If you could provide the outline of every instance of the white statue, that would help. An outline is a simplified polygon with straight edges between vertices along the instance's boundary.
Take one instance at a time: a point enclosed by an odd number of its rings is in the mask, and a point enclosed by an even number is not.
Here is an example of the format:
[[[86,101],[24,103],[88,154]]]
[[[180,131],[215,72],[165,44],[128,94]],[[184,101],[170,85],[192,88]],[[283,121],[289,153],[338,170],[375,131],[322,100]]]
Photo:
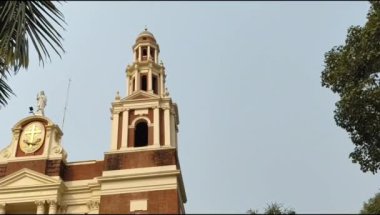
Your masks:
[[[39,115],[44,116],[44,110],[47,103],[47,99],[44,93],[44,91],[40,91],[40,92],[37,96],[37,108],[36,115]]]

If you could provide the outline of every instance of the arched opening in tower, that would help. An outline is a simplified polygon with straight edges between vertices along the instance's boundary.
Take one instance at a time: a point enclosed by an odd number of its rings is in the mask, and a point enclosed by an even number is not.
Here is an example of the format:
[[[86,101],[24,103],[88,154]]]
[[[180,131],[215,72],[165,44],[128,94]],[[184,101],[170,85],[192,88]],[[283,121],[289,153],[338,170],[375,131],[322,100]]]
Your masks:
[[[141,77],[141,90],[146,91],[147,91],[147,77],[148,76],[144,75],[142,76]]]
[[[139,122],[135,127],[135,142],[134,147],[140,147],[147,146],[148,144],[148,127],[146,122],[144,120],[143,122]]]
[[[157,81],[157,76],[154,75],[152,79],[152,84],[153,92],[156,94],[158,94],[158,88],[157,84],[158,86]]]

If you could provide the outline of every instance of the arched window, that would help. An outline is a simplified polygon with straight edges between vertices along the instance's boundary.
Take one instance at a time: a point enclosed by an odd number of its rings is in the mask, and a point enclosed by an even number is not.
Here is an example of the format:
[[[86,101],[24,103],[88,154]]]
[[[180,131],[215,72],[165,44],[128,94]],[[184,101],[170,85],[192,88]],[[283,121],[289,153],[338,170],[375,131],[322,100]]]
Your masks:
[[[143,121],[142,121],[138,123],[137,123],[135,127],[135,140],[134,147],[140,147],[147,146],[148,144],[148,127],[147,122]]]
[[[141,90],[146,91],[147,91],[147,77],[148,76],[144,75],[142,76],[141,77]]]
[[[158,90],[157,77],[156,75],[153,75],[152,81],[152,85],[153,91],[155,94],[158,94]]]

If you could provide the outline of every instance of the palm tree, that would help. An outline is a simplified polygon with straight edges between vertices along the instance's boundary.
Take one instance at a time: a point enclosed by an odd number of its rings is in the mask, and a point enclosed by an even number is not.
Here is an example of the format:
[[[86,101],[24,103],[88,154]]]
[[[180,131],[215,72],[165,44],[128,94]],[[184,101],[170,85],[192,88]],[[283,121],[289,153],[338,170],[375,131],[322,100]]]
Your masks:
[[[0,107],[6,105],[9,98],[14,93],[10,87],[6,82],[7,76],[11,75],[11,71],[15,74],[22,68],[27,69],[29,62],[29,38],[38,54],[39,60],[42,64],[48,59],[50,60],[49,48],[53,49],[53,51],[61,57],[60,53],[64,51],[61,41],[62,37],[56,28],[64,28],[61,23],[65,23],[63,15],[57,8],[52,1],[0,1]]]

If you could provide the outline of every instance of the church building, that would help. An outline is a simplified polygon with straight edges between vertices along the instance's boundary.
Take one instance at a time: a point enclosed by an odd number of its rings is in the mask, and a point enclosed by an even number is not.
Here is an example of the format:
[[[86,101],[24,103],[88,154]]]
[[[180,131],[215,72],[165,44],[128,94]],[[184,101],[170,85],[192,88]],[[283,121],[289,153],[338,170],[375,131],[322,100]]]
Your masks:
[[[160,48],[153,34],[146,29],[139,34],[133,47],[133,61],[126,69],[126,79],[127,89],[125,97],[120,96],[118,91],[114,100],[111,104],[111,134],[109,151],[104,152],[104,160],[67,162],[67,153],[61,144],[63,134],[60,128],[44,114],[44,110],[46,103],[46,98],[42,90],[38,96],[36,112],[27,117],[20,120],[13,126],[10,144],[4,148],[0,150],[0,214],[100,214],[147,214],[151,213],[178,214],[185,214],[184,204],[187,200],[177,151],[178,141],[177,136],[179,123],[178,106],[172,100],[165,85],[166,72],[163,63],[159,61]]]

